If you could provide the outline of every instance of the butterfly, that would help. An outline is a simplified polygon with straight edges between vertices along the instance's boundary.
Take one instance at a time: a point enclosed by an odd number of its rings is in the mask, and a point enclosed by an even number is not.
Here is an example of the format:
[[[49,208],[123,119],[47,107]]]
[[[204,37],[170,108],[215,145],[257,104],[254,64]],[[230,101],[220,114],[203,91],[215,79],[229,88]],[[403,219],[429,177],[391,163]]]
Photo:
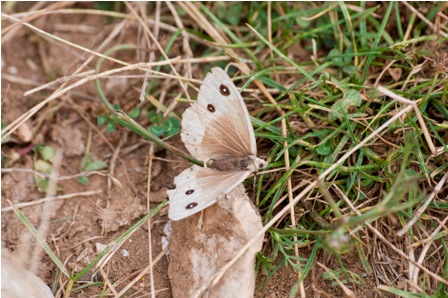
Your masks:
[[[181,173],[173,180],[177,188],[167,191],[170,201],[168,216],[172,220],[179,220],[190,216],[212,205],[229,193],[253,173],[266,166],[265,160],[257,157],[257,151],[255,137],[247,108],[237,88],[225,71],[215,66],[206,76],[200,88],[197,101],[190,106],[183,114],[181,138],[190,154],[196,158],[207,162],[211,168],[194,165]]]

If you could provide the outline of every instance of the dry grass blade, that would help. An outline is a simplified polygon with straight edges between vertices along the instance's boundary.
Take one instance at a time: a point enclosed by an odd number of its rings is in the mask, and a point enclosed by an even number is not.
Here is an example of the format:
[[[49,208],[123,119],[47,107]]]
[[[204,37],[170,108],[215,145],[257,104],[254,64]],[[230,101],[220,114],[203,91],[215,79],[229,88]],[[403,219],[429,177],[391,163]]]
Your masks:
[[[65,94],[69,91],[86,83],[90,81],[93,81],[99,78],[108,76],[117,73],[132,70],[145,68],[149,63],[138,63],[138,64],[126,66],[121,68],[111,70],[100,73],[83,78],[76,82],[54,93],[31,109],[6,127],[3,131],[2,139],[3,139],[10,135],[14,131],[23,123],[40,110],[40,109],[53,100]],[[151,65],[159,65],[159,63],[151,63]],[[167,61],[164,61],[163,64],[168,63]]]
[[[319,262],[317,264],[322,268],[330,275],[336,280],[339,285],[343,290],[346,296],[349,297],[357,297],[355,293],[345,286],[344,283],[341,282],[326,266]]]
[[[13,206],[5,207],[1,209],[1,212],[5,212],[12,211],[15,209],[18,209],[26,207],[34,206],[48,201],[65,200],[74,198],[92,196],[100,194],[104,191],[102,190],[98,190],[94,191],[88,191],[76,193],[62,195],[50,197],[47,197],[39,200],[35,200],[31,202],[21,203],[14,204]]]
[[[448,177],[448,171],[442,178],[436,186],[433,191],[426,199],[423,205],[414,212],[414,217],[407,223],[405,227],[403,227],[399,232],[398,230],[397,235],[401,237],[402,236],[409,231],[409,230],[417,221],[423,213],[427,209],[429,205],[441,190],[444,185],[446,184]]]
[[[416,103],[403,97],[398,95],[387,89],[381,86],[378,86],[377,89],[382,93],[398,101],[406,104],[412,106],[415,112],[423,133],[424,135],[428,145],[432,153],[435,154],[436,150],[428,131],[427,127],[423,118],[420,112]]]
[[[155,259],[150,261],[150,265],[149,265],[145,268],[130,282],[118,293],[118,297],[122,297],[132,286],[139,282],[140,282],[144,275],[151,271],[151,267],[154,267],[166,254],[169,249],[169,246],[163,250],[159,253]]]
[[[403,4],[410,10],[415,14],[424,22],[430,27],[434,30],[432,31],[437,31],[437,29],[432,22],[431,22],[421,13],[406,1],[403,1]],[[441,31],[438,33],[443,37],[448,37],[448,33]]]
[[[53,11],[58,10],[64,7],[67,7],[73,4],[75,2],[59,2],[55,3],[44,9],[40,9],[45,3],[36,3],[36,7],[37,11],[33,11],[32,14],[29,14],[20,21],[28,23],[35,19],[39,18],[44,14]],[[4,28],[2,28],[1,33],[2,37],[1,42],[2,45],[8,42],[12,38],[13,38],[16,32],[20,27],[20,23],[18,22],[10,25]]]
[[[167,56],[162,47],[158,41],[152,33],[146,26],[144,21],[140,18],[131,5],[127,2],[125,2],[125,3],[130,10],[136,17],[142,26],[142,27],[151,39],[165,59],[165,61],[170,61],[171,59]],[[175,75],[177,77],[179,84],[182,88],[184,90],[184,94],[189,98],[189,95],[185,85],[184,84],[181,77],[178,73],[174,66],[170,63],[168,63],[168,64]]]

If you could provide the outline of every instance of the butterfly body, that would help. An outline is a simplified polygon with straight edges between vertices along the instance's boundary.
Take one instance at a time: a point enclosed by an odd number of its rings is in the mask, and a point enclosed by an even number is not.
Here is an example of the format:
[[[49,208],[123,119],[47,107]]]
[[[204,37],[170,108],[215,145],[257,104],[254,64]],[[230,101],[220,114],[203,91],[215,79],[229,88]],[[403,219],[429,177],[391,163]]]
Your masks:
[[[227,157],[216,160],[212,158],[209,163],[213,169],[221,171],[238,170],[243,171],[248,170],[254,172],[260,168],[265,167],[259,164],[265,161],[255,156],[248,156],[246,157]]]
[[[254,172],[265,166],[265,161],[256,156],[257,152],[254,133],[246,106],[238,90],[225,71],[219,68],[214,68],[207,75],[199,92],[197,101],[185,111],[183,116],[181,138],[189,152],[195,157],[208,163],[212,168],[194,166],[185,170],[174,179],[176,189],[167,191],[170,201],[169,218],[173,220],[183,219],[200,211],[212,205],[219,199],[231,191]]]

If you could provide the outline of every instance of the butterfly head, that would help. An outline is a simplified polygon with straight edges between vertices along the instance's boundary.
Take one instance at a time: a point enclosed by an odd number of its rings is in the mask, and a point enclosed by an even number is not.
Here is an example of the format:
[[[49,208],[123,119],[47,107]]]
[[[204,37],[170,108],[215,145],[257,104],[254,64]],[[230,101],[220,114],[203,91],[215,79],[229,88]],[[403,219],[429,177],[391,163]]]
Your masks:
[[[267,166],[267,162],[263,159],[262,158],[254,157],[253,160],[255,166],[255,170],[259,170],[265,168]]]

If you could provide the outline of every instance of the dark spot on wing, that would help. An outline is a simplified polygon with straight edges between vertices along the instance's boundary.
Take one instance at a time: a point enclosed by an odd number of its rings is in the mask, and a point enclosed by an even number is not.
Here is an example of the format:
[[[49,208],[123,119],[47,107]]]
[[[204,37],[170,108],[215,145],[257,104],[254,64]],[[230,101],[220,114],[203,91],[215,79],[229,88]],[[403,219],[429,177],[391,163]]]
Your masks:
[[[230,91],[228,87],[226,85],[222,84],[221,84],[219,88],[220,89],[220,93],[224,96],[228,96],[230,95]]]
[[[212,112],[213,114],[215,111],[216,110],[214,105],[210,104],[208,104],[207,107],[208,111]]]
[[[186,209],[192,209],[198,205],[198,203],[194,202],[191,203],[186,206]]]

